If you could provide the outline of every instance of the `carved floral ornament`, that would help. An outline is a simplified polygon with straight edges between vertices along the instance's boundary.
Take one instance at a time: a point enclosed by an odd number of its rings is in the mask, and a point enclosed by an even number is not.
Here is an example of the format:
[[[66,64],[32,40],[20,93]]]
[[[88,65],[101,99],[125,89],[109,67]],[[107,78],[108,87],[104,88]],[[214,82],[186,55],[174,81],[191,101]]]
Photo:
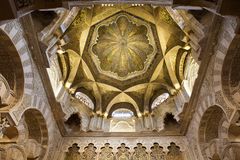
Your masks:
[[[108,12],[105,14],[99,13],[98,8],[93,7],[93,15],[86,11],[89,15],[84,17],[79,13],[64,35],[63,37],[68,37],[68,41],[61,47],[67,51],[63,54],[58,53],[60,66],[64,81],[64,85],[73,96],[77,91],[82,89],[87,91],[87,95],[94,101],[94,112],[98,113],[107,117],[114,105],[120,103],[129,103],[136,109],[137,115],[141,115],[145,111],[151,110],[152,101],[152,97],[159,95],[161,89],[173,96],[181,89],[180,85],[183,79],[177,75],[181,75],[185,69],[177,65],[184,63],[185,56],[178,52],[184,46],[188,44],[182,39],[185,35],[175,23],[170,25],[162,20],[158,23],[153,21],[156,15],[149,13],[148,18],[136,13],[131,13],[129,9],[124,10],[120,9],[117,13]],[[88,18],[86,17],[92,17],[93,21],[88,23],[88,29],[83,29],[79,23],[75,24],[76,20]],[[86,104],[88,100],[82,96],[80,100]],[[161,100],[153,106],[160,106]],[[171,19],[170,15],[166,11],[166,16]],[[158,32],[159,27],[164,31]],[[165,37],[165,34],[170,35]]]
[[[124,80],[131,78],[146,72],[154,57],[156,53],[156,45],[153,39],[153,34],[150,26],[145,22],[135,18],[127,14],[122,13],[116,16],[113,16],[103,23],[101,23],[95,27],[90,46],[89,51],[96,65],[98,70],[102,73],[117,79]]]
[[[101,148],[99,153],[96,152],[96,148],[93,143],[88,144],[88,146],[84,148],[84,152],[80,153],[80,148],[77,143],[75,143],[70,147],[68,148],[68,152],[66,153],[65,160],[118,160],[183,160],[183,156],[179,146],[178,147],[175,143],[171,142],[169,147],[168,145],[168,152],[163,152],[163,147],[158,144],[159,143],[154,143],[152,147],[150,148],[150,152],[147,152],[147,148],[140,143],[139,143],[133,148],[134,152],[129,152],[131,151],[129,147],[127,147],[125,143],[121,143],[119,147],[117,147],[117,151],[115,154],[113,151],[113,147],[108,143],[107,143],[102,147]]]
[[[107,143],[104,145],[105,146],[101,148],[100,157],[99,155],[99,160],[113,160],[114,159],[114,155],[112,151],[113,150],[112,146],[111,148],[109,143]]]

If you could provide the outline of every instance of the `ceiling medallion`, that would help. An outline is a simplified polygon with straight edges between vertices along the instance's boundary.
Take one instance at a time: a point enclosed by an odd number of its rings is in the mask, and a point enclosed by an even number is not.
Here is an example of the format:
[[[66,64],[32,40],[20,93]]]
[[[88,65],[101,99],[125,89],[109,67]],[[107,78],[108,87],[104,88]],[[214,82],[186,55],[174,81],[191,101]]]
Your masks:
[[[96,25],[94,29],[92,39],[91,37],[89,48],[89,52],[99,72],[108,76],[122,81],[133,78],[146,72],[148,69],[157,52],[157,49],[153,34],[152,29],[149,23],[140,19],[125,13],[120,13],[107,19]]]

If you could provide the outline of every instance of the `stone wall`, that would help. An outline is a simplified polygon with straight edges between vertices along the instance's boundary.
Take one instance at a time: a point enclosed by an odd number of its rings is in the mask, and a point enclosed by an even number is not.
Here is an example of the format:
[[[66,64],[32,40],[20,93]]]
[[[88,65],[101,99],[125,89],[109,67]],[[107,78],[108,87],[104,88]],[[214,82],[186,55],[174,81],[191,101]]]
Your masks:
[[[119,158],[120,154],[130,158],[136,159],[136,156],[143,160],[148,160],[156,158],[160,160],[160,157],[165,158],[174,159],[173,157],[180,160],[188,160],[193,159],[191,149],[187,147],[188,143],[187,138],[179,136],[167,136],[165,137],[93,137],[81,137],[81,139],[77,138],[64,138],[61,142],[61,147],[57,155],[56,159],[61,160],[66,159],[71,157],[68,153],[74,153],[70,150],[75,146],[75,148],[79,154],[80,157],[87,153],[92,156],[91,160],[96,159],[96,160],[101,159],[106,153],[106,148],[110,148],[110,152],[109,157],[114,157]],[[141,154],[138,154],[138,151],[141,151]],[[90,146],[93,148],[89,150]],[[84,159],[89,159],[85,157]],[[172,155],[176,155],[172,157]],[[155,155],[158,154],[158,156]]]
[[[214,49],[214,55],[211,60],[206,76],[201,89],[200,97],[198,100],[197,106],[189,127],[188,130],[187,137],[189,140],[190,145],[194,152],[196,159],[200,160],[212,158],[216,157],[216,155],[220,157],[220,159],[230,159],[225,152],[226,148],[233,143],[229,140],[228,133],[229,127],[231,123],[235,123],[232,119],[236,111],[239,106],[235,103],[231,103],[227,97],[224,93],[223,89],[222,76],[224,67],[223,64],[224,60],[228,55],[229,47],[236,35],[235,33],[235,29],[237,25],[237,20],[233,17],[224,17],[218,34]],[[211,124],[206,117],[210,118],[213,122],[217,117],[217,115],[213,117],[209,115],[212,107],[218,107],[223,112],[221,120],[211,125],[215,125],[219,126],[211,131],[218,133],[216,138],[209,141],[202,141],[200,137],[204,136],[205,138],[209,136],[206,132],[202,132],[204,126]],[[232,155],[232,159],[236,159],[233,157]]]
[[[38,71],[35,66],[32,56],[24,36],[25,36],[21,25],[19,20],[12,20],[0,26],[0,27],[8,36],[12,41],[20,57],[24,73],[23,72],[24,82],[24,90],[23,94],[18,102],[13,107],[8,110],[11,118],[11,126],[16,127],[18,131],[18,139],[10,139],[5,136],[1,138],[0,143],[2,159],[13,159],[17,160],[29,158],[36,158],[34,156],[38,157],[42,159],[51,159],[52,153],[55,149],[59,138],[61,137],[52,114],[45,92],[43,88],[44,83],[41,80]],[[29,130],[35,128],[39,125],[40,130],[41,134],[40,136],[41,142],[38,142],[32,139]],[[28,125],[25,120],[26,116],[25,114],[28,110],[36,120],[31,120],[31,116]],[[1,116],[3,116],[3,112],[1,112]]]

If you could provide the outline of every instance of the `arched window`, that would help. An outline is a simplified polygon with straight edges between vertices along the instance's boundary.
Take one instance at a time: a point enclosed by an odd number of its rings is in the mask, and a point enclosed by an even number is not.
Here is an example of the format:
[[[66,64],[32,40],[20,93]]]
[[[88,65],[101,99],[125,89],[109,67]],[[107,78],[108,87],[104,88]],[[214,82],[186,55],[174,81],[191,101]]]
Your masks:
[[[80,101],[86,105],[91,109],[94,110],[94,104],[90,98],[85,94],[81,92],[76,92],[75,95],[76,98],[80,100]]]
[[[112,118],[110,124],[110,132],[135,132],[135,124],[134,115],[133,111],[130,110],[125,108],[119,108],[112,112],[111,117],[112,115]]]
[[[131,110],[123,108],[121,108],[116,110],[112,113],[112,117],[118,119],[128,119],[134,116],[134,114]]]
[[[162,103],[167,99],[169,98],[169,94],[168,93],[164,93],[162,94],[155,99],[152,104],[151,108],[154,109],[155,108]]]

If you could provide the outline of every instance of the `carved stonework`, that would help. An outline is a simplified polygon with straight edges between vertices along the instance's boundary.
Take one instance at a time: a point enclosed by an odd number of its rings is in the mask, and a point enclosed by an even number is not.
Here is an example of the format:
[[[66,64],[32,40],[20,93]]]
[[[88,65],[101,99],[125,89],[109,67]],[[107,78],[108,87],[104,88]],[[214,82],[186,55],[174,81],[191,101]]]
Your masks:
[[[224,107],[225,110],[228,117],[229,118],[230,118],[234,111],[232,108],[228,107],[228,106],[224,100],[224,98],[221,93],[221,91],[217,91],[219,92],[216,92],[215,97],[217,105],[218,104],[223,107]]]
[[[125,80],[132,78],[145,73],[153,60],[157,50],[156,45],[154,41],[152,28],[146,22],[124,13],[121,13],[108,19],[103,22],[95,27],[90,46],[89,50],[92,54],[92,58],[95,63],[97,68],[99,72],[116,79]],[[112,44],[109,50],[109,48],[108,43]],[[128,61],[131,61],[131,65],[129,65]]]
[[[180,147],[175,144],[176,143],[171,142],[169,147],[168,148],[169,152],[168,152],[166,160],[183,160],[183,156],[181,150],[180,152]]]
[[[8,106],[14,103],[15,101],[15,95],[14,91],[10,88],[10,86],[8,82],[2,74],[0,72],[0,108],[3,108]]]
[[[113,150],[112,146],[111,148],[109,143],[106,143],[104,147],[101,148],[101,152],[99,158],[99,160],[113,160],[114,159],[114,155],[112,151]]]
[[[96,146],[95,148],[94,144],[90,143],[86,148],[85,146],[84,152],[83,152],[81,160],[95,160],[97,153],[95,152],[96,150]]]
[[[120,147],[116,148],[118,149],[118,151],[116,155],[116,160],[130,160],[130,154],[128,146],[127,148],[126,146],[123,142]]]
[[[161,145],[160,147],[158,143],[154,143],[154,144],[151,148],[151,153],[150,154],[151,160],[166,160],[166,154],[163,150],[163,148]]]
[[[135,150],[133,154],[133,158],[131,159],[136,160],[146,160],[148,156],[148,155],[146,151],[146,147],[142,146],[142,144],[140,143],[138,143],[136,148],[135,146],[134,149]]]
[[[79,146],[75,143],[72,145],[73,146],[68,148],[68,153],[67,151],[65,160],[80,160],[80,155],[79,151],[80,147],[77,147]]]
[[[8,118],[3,117],[3,119],[1,116],[0,121],[0,139],[3,138],[5,129],[9,127],[10,127],[10,125],[7,119]]]
[[[24,153],[19,147],[20,146],[15,146],[13,145],[11,146],[7,149],[6,160],[25,160],[27,159]]]
[[[35,0],[15,0],[15,2],[17,9],[20,9],[33,5],[34,1]]]

